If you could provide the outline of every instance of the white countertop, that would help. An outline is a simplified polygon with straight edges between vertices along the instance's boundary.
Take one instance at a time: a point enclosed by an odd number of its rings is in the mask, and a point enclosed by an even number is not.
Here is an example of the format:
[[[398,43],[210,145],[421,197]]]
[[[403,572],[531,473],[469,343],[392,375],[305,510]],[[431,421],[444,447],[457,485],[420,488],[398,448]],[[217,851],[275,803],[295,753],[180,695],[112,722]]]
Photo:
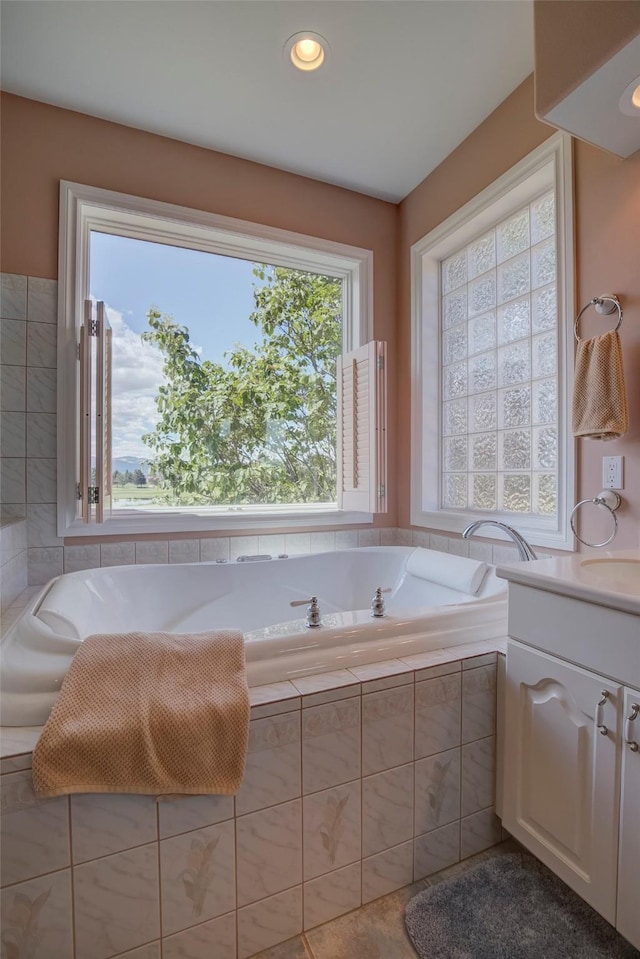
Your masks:
[[[584,601],[630,613],[640,616],[640,548],[616,551],[608,551],[573,554],[497,567],[497,575],[511,582],[572,597]]]

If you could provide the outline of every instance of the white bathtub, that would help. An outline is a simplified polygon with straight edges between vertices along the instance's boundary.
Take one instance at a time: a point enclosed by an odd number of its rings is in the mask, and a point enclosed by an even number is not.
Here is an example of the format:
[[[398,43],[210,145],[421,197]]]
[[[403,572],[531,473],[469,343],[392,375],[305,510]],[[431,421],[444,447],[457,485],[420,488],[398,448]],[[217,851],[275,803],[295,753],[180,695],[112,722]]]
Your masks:
[[[245,635],[249,682],[252,686],[498,637],[506,635],[506,586],[490,567],[476,595],[438,585],[406,572],[407,559],[416,551],[409,547],[375,547],[248,563],[219,564],[149,565],[103,568],[67,574],[48,583],[29,605],[2,642],[0,722],[7,726],[44,724],[78,645],[90,633],[144,631],[194,632],[221,627],[238,627]],[[317,595],[323,620],[321,628],[307,629],[304,608],[291,608],[290,602]],[[385,594],[386,614],[381,620],[370,617],[371,600],[377,586],[392,589]]]

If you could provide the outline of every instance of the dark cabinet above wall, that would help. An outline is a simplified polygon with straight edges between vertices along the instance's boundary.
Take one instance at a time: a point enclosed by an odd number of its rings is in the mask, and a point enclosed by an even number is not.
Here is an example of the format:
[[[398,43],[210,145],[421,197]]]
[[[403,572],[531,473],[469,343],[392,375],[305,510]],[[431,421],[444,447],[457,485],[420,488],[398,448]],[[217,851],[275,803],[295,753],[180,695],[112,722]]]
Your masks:
[[[627,157],[640,149],[640,0],[534,0],[535,52],[535,107],[537,118],[621,157]]]

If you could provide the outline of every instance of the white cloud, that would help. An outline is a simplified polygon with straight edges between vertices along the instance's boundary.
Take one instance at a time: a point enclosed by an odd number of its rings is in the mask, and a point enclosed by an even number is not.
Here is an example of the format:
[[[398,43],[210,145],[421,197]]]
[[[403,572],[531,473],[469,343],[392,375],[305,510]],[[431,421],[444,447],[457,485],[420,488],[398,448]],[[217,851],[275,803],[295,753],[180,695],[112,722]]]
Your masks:
[[[163,379],[162,370],[163,361],[161,352],[154,346],[142,342],[141,336],[128,326],[121,313],[106,305],[107,315],[113,331],[112,421],[112,457],[134,456],[143,459],[150,457],[150,451],[142,441],[142,436],[153,430],[159,418],[156,408],[155,398]]]

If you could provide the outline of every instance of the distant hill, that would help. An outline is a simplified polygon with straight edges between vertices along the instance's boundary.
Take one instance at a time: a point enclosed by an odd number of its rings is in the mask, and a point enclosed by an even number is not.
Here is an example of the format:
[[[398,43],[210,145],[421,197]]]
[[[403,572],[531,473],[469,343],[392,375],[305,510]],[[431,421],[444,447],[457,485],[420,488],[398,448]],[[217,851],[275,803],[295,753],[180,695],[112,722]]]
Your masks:
[[[132,456],[128,456],[126,457],[117,457],[112,459],[112,466],[113,472],[119,471],[124,472],[129,471],[134,472],[138,469],[141,469],[146,476],[149,472],[149,466],[144,464],[140,459]]]

